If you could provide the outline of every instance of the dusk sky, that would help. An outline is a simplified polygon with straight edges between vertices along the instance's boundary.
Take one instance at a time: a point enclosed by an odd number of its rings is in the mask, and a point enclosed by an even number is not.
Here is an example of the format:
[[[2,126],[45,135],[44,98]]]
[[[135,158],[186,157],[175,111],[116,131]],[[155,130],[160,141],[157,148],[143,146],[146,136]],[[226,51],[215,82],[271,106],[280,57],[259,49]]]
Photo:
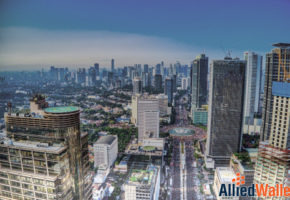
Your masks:
[[[263,55],[272,49],[272,43],[281,42],[290,42],[290,0],[202,0],[198,1],[194,0],[175,1],[169,0],[131,0],[113,1],[109,0],[81,1],[67,0],[57,1],[32,0],[22,1],[0,0],[0,70],[31,69],[53,65],[57,66],[78,67],[88,67],[96,62],[105,67],[109,67],[111,58],[115,58],[117,66],[132,65],[136,63],[154,65],[163,60],[166,65],[179,61],[184,64],[189,64],[197,54],[204,52],[212,59],[222,59],[225,55],[225,51],[231,50],[233,56],[242,57],[242,53],[248,50],[255,51]]]

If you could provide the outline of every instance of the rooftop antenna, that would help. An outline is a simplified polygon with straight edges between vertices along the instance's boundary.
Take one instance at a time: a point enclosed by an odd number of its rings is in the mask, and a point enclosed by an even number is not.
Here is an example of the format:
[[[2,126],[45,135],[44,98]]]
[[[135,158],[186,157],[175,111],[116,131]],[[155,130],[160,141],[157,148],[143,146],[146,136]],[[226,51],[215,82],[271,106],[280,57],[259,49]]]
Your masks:
[[[225,52],[226,56],[225,54],[225,59],[231,59],[231,53],[232,51],[231,50],[227,50],[226,54]]]
[[[12,109],[12,103],[10,102],[7,103],[8,110],[8,114],[11,115]]]

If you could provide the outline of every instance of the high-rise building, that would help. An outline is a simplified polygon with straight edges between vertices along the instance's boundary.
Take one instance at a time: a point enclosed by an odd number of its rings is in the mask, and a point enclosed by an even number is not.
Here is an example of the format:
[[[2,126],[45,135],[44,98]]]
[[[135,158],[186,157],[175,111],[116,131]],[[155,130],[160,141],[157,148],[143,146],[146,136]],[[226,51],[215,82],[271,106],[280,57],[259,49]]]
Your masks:
[[[144,64],[144,67],[143,72],[148,73],[149,71],[149,65],[148,64]]]
[[[142,92],[142,82],[140,78],[138,77],[137,77],[133,79],[133,95],[137,94],[141,94]]]
[[[258,157],[256,163],[254,179],[254,184],[268,184],[269,187],[276,187],[276,185],[282,185],[283,187],[290,186],[289,176],[290,178],[290,162],[289,158],[290,152],[290,98],[290,84],[289,80],[284,82],[273,81],[271,85],[272,89],[272,99],[273,99],[271,112],[272,110],[271,127],[269,140],[260,142],[259,149]],[[270,197],[262,198],[260,199],[276,199],[276,197]],[[280,199],[287,199],[287,197],[283,198]],[[289,61],[288,64],[289,67]]]
[[[209,167],[211,162],[211,167],[227,166],[232,153],[239,151],[241,142],[242,120],[244,92],[244,82],[246,62],[227,57],[223,60],[216,60],[212,61],[210,68],[209,104],[208,107],[208,128],[207,133],[206,156],[207,167]]]
[[[114,74],[115,66],[114,59],[112,59],[111,62],[111,72],[113,72]]]
[[[177,90],[177,76],[175,73],[173,76],[172,74],[173,86],[173,92],[176,92]]]
[[[142,143],[143,139],[148,138],[158,138],[159,136],[159,100],[154,96],[140,95],[136,94],[138,95],[132,96],[132,111],[131,122],[137,126],[138,128],[138,141]]]
[[[0,199],[78,199],[91,199],[91,182],[89,174],[88,145],[88,134],[80,132],[80,112],[78,107],[49,107],[42,95],[36,95],[30,100],[31,106],[30,113],[22,114],[9,112],[5,114],[6,129],[7,137],[1,139],[0,146],[0,184]]]
[[[145,87],[149,86],[149,74],[145,72],[142,72],[142,86]]]
[[[99,69],[99,63],[95,63],[94,66],[97,78],[98,77],[100,76]]]
[[[114,76],[113,72],[108,72],[107,77],[108,83],[109,85],[113,84],[113,80]]]
[[[155,68],[155,74],[153,75],[161,75],[161,64],[157,64]]]
[[[187,90],[188,88],[188,78],[183,77],[181,80],[181,89],[183,90]]]
[[[67,74],[68,74],[68,68],[57,68],[53,66],[50,67],[49,75],[51,80],[58,81],[62,81],[67,80],[65,79]]]
[[[207,104],[207,99],[208,93],[207,89],[208,63],[208,57],[205,56],[205,54],[200,54],[202,55],[197,56],[195,60],[193,61],[192,66],[191,82],[192,94],[191,101],[192,99],[191,105],[192,109],[199,108],[203,105]]]
[[[255,114],[261,112],[261,108],[260,99],[261,92],[262,70],[262,56],[259,55],[253,52],[244,52],[244,57],[247,62],[245,76],[245,87],[244,102],[243,121],[243,125],[246,129],[246,127],[250,127],[255,124],[254,123]]]
[[[104,165],[108,168],[112,166],[114,163],[117,157],[118,151],[118,137],[114,135],[109,135],[105,136],[102,136],[95,142],[93,146],[94,150],[94,167],[99,167],[100,165]]]
[[[165,86],[164,91],[165,95],[169,96],[168,97],[168,103],[172,104],[173,100],[173,80],[170,78],[166,78],[165,81]]]
[[[79,68],[77,71],[77,83],[80,84],[85,84],[86,80],[86,69],[84,68]]]
[[[123,187],[125,192],[125,199],[128,200],[140,200],[138,199],[147,200],[155,200],[159,199],[160,181],[160,170],[158,166],[148,166],[147,169],[133,169],[129,175],[128,179],[125,183]]]
[[[94,67],[90,67],[89,70],[88,74],[89,76],[89,86],[97,85],[96,84],[96,72]]]
[[[273,97],[272,96],[272,82],[275,81],[288,81],[290,80],[290,76],[289,67],[288,68],[286,67],[289,66],[290,48],[290,43],[280,43],[272,45],[276,47],[277,48],[273,49],[271,53],[266,54],[266,62],[265,75],[264,94],[264,98],[262,116],[261,139],[264,140],[268,140],[270,135],[271,126],[272,108]]]
[[[155,97],[158,99],[159,105],[159,112],[160,116],[165,116],[171,114],[171,107],[168,106],[168,96],[164,94],[160,94]]]
[[[157,92],[161,92],[162,90],[162,75],[158,74],[157,73],[154,77],[154,85],[155,89]]]

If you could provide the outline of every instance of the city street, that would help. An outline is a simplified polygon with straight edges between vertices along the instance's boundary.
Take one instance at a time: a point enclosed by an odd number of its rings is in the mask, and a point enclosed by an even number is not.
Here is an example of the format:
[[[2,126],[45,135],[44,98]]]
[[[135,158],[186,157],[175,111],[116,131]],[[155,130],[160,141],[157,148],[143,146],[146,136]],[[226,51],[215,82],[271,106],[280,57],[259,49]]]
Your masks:
[[[190,200],[200,200],[204,199],[203,195],[201,194],[199,189],[200,187],[200,182],[197,177],[198,173],[198,168],[193,166],[194,162],[198,163],[197,162],[194,156],[193,142],[191,139],[183,141],[177,139],[173,139],[173,152],[171,164],[172,182],[171,186],[172,190],[171,191],[171,200],[183,199]],[[184,105],[185,104],[184,97],[181,97],[180,101],[178,101],[176,107],[175,106],[176,112],[176,119],[175,124],[170,128],[177,128],[175,127],[186,128],[191,127],[192,129],[197,130],[200,137],[206,133],[200,129],[190,125],[187,117],[188,113]],[[185,163],[182,162],[181,157],[185,156]]]

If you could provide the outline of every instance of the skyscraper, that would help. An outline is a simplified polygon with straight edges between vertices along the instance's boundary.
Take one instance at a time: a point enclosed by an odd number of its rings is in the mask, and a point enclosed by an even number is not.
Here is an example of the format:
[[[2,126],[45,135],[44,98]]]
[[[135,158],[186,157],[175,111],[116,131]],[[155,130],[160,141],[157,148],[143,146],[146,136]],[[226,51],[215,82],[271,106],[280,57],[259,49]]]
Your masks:
[[[148,81],[149,83],[149,74],[145,72],[142,72],[142,86],[145,87],[149,86]]]
[[[144,67],[143,72],[148,73],[149,71],[149,65],[148,64],[144,64]]]
[[[162,90],[162,75],[158,74],[157,73],[154,77],[154,85],[155,89],[157,92],[161,92]]]
[[[223,60],[216,60],[212,61],[210,68],[209,104],[208,113],[208,128],[207,133],[206,156],[207,167],[211,163],[211,167],[216,167],[228,165],[232,152],[238,152],[240,148],[241,138],[242,118],[243,110],[244,82],[246,62],[227,57]]]
[[[243,124],[246,126],[253,125],[254,123],[254,115],[260,111],[261,111],[260,98],[261,91],[262,71],[262,56],[259,55],[253,52],[244,52],[244,57],[247,62],[245,76],[245,89],[243,119]]]
[[[137,77],[133,79],[133,95],[137,94],[141,94],[142,92],[142,82],[140,78],[138,77]]]
[[[290,80],[290,76],[289,67],[288,68],[286,67],[289,66],[290,48],[290,44],[284,43],[280,43],[272,45],[276,47],[277,48],[273,49],[271,53],[266,54],[266,64],[265,75],[264,94],[264,98],[262,116],[262,122],[261,133],[262,140],[268,140],[269,138],[271,128],[272,108],[273,97],[272,96],[272,82],[275,81],[288,81]]]
[[[90,67],[89,70],[88,74],[89,72],[89,85],[91,86],[96,85],[96,72],[95,67]]]
[[[155,74],[153,75],[158,75],[156,74],[161,75],[161,64],[157,64],[155,68]]]
[[[259,151],[255,169],[254,183],[259,184],[268,184],[270,188],[271,186],[274,187],[278,184],[284,186],[290,186],[289,178],[290,176],[290,163],[289,159],[290,151],[290,109],[289,111],[290,103],[290,64],[289,60],[290,56],[290,44],[284,43],[273,44],[276,48],[266,55],[266,67],[265,76],[264,101],[262,130],[261,131],[262,140],[259,145]],[[274,199],[270,197],[266,199]]]
[[[114,59],[112,59],[111,62],[111,72],[114,72],[115,68]]]
[[[191,82],[192,86],[191,85],[192,91],[192,100],[191,105],[192,109],[199,108],[203,105],[207,104],[207,96],[208,94],[207,89],[208,61],[208,57],[205,56],[205,54],[200,54],[202,55],[197,56],[195,60],[193,61],[192,66],[192,74],[191,78],[192,78]]]
[[[77,71],[77,83],[80,84],[85,84],[86,80],[86,69],[84,68],[79,68]]]
[[[272,96],[273,100],[272,104],[273,108],[272,109],[271,128],[270,132],[269,141],[264,141],[260,142],[258,156],[255,168],[254,183],[257,184],[267,184],[271,187],[276,187],[276,184],[289,187],[290,185],[289,176],[290,178],[290,162],[289,158],[290,152],[290,109],[290,82],[281,82],[273,81],[271,85],[272,87]],[[267,199],[277,199],[274,197],[264,198]]]
[[[94,66],[97,78],[100,74],[99,73],[99,63],[95,63]]]
[[[169,96],[168,97],[168,103],[172,104],[173,100],[173,80],[169,78],[166,78],[165,81],[165,87],[164,91],[165,95]]]
[[[31,99],[30,113],[23,115],[15,113],[5,113],[5,118],[7,138],[1,139],[0,146],[0,166],[1,172],[0,176],[1,188],[0,199],[6,199],[8,198],[17,199],[91,199],[91,181],[89,177],[88,146],[88,134],[80,132],[80,110],[76,107],[53,107],[49,108],[43,96],[37,95]]]

